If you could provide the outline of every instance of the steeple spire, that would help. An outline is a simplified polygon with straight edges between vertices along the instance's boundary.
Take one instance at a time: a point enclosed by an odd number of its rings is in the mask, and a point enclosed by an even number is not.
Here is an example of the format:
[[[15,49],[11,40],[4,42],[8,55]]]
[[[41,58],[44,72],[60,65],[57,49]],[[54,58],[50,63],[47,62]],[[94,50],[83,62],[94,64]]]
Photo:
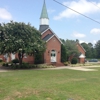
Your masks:
[[[44,1],[44,2],[42,10],[40,19],[43,18],[47,18],[48,20],[48,15],[46,7],[45,0]]]
[[[39,28],[40,32],[42,32],[48,28],[49,28],[49,20],[47,11],[46,6],[45,0],[44,1],[43,6],[40,18],[40,27]]]

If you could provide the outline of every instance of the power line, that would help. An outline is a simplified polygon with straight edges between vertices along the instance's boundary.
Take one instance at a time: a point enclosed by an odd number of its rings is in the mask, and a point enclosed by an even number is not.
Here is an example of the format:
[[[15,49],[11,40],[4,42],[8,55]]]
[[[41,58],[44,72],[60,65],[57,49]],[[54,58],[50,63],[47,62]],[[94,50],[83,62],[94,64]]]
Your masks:
[[[66,7],[71,10],[87,18],[99,24],[100,24],[100,22],[93,19],[77,11],[61,3],[55,0],[52,0],[59,4],[65,7]]]
[[[90,2],[92,4],[98,8],[100,9],[100,7],[95,4],[96,3]]]

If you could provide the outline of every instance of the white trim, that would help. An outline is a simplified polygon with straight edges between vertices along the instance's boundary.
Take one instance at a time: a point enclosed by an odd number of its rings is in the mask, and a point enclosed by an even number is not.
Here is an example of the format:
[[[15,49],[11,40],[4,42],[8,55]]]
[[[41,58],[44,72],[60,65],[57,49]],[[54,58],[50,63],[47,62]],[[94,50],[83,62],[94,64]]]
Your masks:
[[[41,33],[41,35],[45,33],[46,31],[50,29],[51,28],[47,28],[46,30]]]
[[[46,42],[47,42],[55,36],[54,34],[53,36],[49,38]]]
[[[24,54],[24,58],[27,58],[27,56],[25,52]]]
[[[40,19],[40,25],[49,25],[49,20],[47,18],[44,18]]]
[[[61,40],[59,38],[53,31],[51,28],[49,28],[47,29],[41,33],[41,35],[45,33],[46,31],[50,29],[53,34],[54,34],[51,38],[46,41],[47,42],[54,36],[59,40],[61,44],[63,44]]]
[[[8,61],[9,63],[9,57],[7,52],[5,55],[4,53],[4,57],[7,63]]]
[[[85,56],[86,55],[82,54],[78,57],[81,58],[85,58]]]
[[[11,53],[11,60],[14,60],[15,58],[15,53]]]

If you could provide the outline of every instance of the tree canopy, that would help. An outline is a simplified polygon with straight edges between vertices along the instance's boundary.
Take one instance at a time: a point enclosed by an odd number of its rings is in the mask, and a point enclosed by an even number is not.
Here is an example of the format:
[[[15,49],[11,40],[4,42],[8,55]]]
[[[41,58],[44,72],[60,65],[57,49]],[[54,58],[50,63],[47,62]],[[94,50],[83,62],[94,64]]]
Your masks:
[[[68,60],[70,56],[74,56],[72,57],[77,56],[79,55],[79,53],[78,49],[76,45],[76,41],[72,40],[68,40],[67,38],[67,40],[61,39],[66,49],[66,50],[67,59],[65,60]]]
[[[0,34],[0,52],[1,54],[10,53],[18,53],[19,60],[22,62],[21,60],[22,60],[24,53],[30,54],[31,55],[36,53],[34,52],[43,52],[45,49],[45,42],[41,39],[41,35],[40,32],[28,23],[29,24],[26,24],[22,22],[15,22],[11,21],[11,22],[4,24],[6,23],[2,23],[0,26],[1,29]]]
[[[67,55],[66,48],[62,43],[61,48],[61,62],[66,62],[67,58]]]
[[[96,57],[96,53],[95,48],[94,48],[92,43],[81,43],[81,44],[86,51],[86,57],[89,58],[95,58]]]
[[[97,58],[100,58],[100,41],[99,39],[95,45],[95,49],[97,54]]]

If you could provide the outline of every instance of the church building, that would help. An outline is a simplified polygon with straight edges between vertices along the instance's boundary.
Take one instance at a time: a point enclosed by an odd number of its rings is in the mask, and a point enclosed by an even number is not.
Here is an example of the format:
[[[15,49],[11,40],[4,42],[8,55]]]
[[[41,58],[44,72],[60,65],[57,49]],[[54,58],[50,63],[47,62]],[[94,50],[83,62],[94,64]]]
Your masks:
[[[49,20],[47,11],[46,7],[45,0],[44,1],[44,2],[40,18],[40,24],[39,31],[41,32],[42,38],[45,42],[46,40],[46,50],[44,54],[44,63],[55,63],[60,64],[61,62],[61,46],[62,42],[61,41],[51,28],[49,26]]]

